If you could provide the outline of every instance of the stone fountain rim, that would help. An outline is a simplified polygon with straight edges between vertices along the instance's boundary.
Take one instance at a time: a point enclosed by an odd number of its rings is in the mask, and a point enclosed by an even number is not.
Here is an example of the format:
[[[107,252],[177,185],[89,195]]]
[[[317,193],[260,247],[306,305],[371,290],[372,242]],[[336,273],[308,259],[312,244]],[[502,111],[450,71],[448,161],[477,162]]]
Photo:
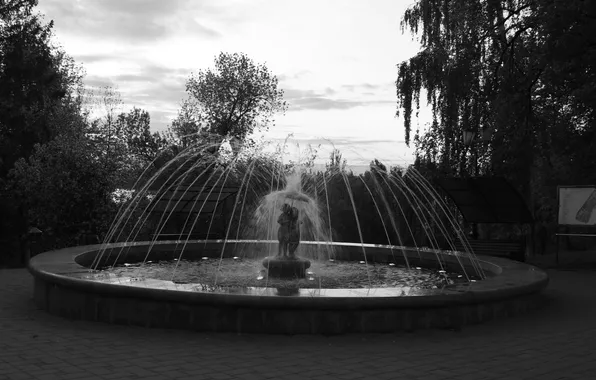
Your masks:
[[[145,246],[152,242],[136,242],[71,247],[43,253],[33,257],[27,266],[34,278],[75,290],[90,293],[110,295],[193,304],[225,306],[240,306],[258,308],[279,308],[288,309],[308,307],[318,309],[421,308],[482,303],[538,293],[548,285],[548,275],[543,271],[530,265],[498,257],[478,256],[479,262],[485,270],[495,275],[479,282],[454,286],[447,289],[426,290],[412,295],[386,295],[393,290],[402,288],[345,289],[323,289],[322,293],[314,289],[296,296],[284,296],[270,293],[254,294],[216,293],[198,291],[174,284],[168,281],[154,280],[153,285],[160,286],[157,282],[172,284],[168,288],[146,287],[141,282],[120,284],[100,282],[89,279],[89,269],[76,262],[77,257],[105,248],[117,248],[129,246]],[[224,244],[223,240],[191,240],[187,244]],[[334,245],[360,248],[361,244],[333,242]],[[160,246],[178,243],[185,241],[162,241],[153,243]],[[371,245],[378,249],[388,249],[389,246]],[[253,241],[259,243],[269,244],[273,241]],[[239,241],[226,241],[226,243],[235,243]],[[450,251],[449,256],[458,255]],[[320,242],[303,242],[316,244]],[[376,293],[381,296],[370,295]]]

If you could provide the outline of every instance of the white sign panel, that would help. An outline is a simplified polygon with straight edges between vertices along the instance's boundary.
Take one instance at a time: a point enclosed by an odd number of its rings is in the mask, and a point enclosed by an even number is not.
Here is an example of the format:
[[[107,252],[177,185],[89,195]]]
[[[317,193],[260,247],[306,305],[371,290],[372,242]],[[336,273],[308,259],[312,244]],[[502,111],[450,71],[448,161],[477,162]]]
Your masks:
[[[596,186],[591,187],[559,187],[558,190],[559,203],[558,220],[559,225],[596,225]]]

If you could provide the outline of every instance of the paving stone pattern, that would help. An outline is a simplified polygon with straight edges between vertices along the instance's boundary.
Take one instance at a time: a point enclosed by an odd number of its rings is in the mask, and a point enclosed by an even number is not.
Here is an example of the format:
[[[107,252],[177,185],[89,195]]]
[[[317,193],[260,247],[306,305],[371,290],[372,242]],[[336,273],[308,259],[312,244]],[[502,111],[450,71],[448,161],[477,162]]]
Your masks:
[[[386,335],[289,336],[217,334],[170,330],[159,330],[62,319],[36,309],[32,301],[32,278],[25,269],[0,270],[0,380],[37,379],[89,380],[94,379],[221,379],[278,379],[283,380],[332,379],[422,379],[426,380],[443,379],[477,380],[486,379],[596,379],[596,271],[549,271],[551,282],[545,294],[545,305],[542,309],[523,316],[467,327],[460,331],[423,331]]]

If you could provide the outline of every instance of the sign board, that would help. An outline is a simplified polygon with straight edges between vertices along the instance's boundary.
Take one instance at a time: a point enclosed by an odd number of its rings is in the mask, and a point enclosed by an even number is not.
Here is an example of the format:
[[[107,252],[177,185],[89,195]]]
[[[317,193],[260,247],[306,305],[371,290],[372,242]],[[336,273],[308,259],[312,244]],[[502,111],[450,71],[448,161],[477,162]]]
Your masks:
[[[558,225],[587,226],[596,226],[596,186],[560,186],[558,189]]]

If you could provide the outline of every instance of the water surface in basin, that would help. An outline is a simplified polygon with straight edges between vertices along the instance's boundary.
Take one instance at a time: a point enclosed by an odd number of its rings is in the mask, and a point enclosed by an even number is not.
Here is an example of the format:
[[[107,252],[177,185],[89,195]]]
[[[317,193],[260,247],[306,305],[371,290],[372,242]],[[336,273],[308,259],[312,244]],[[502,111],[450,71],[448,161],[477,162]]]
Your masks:
[[[139,263],[130,263],[102,269],[102,272],[109,273],[117,276],[164,280],[179,283],[192,283],[215,284],[220,287],[263,287],[286,288],[370,288],[407,287],[421,289],[435,289],[450,285],[467,282],[465,276],[455,272],[417,267],[407,268],[398,264],[388,263],[341,262],[342,261],[313,262],[304,279],[284,280],[268,277],[261,259],[235,258],[226,258],[222,259],[206,257],[199,261],[179,260]],[[471,278],[475,281],[480,278]]]

